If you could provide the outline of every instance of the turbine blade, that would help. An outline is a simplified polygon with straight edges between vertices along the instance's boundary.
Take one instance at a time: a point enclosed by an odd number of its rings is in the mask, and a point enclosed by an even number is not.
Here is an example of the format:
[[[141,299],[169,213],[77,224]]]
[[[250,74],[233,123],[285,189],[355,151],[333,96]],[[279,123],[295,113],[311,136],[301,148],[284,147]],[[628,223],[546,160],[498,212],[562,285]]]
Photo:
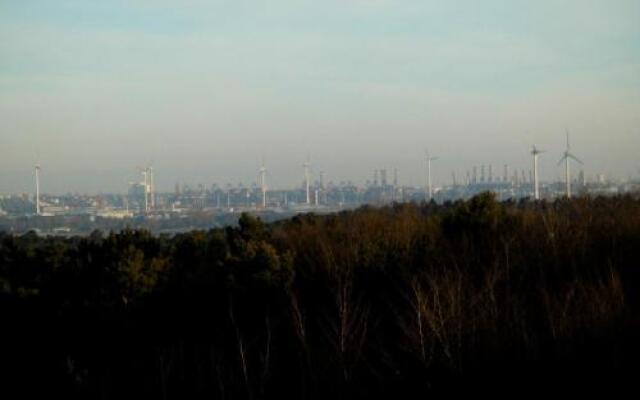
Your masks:
[[[585,164],[582,161],[573,155],[571,154],[567,154],[567,156],[579,163],[581,164]]]
[[[560,165],[567,157],[566,155],[564,156],[558,161],[557,165]]]

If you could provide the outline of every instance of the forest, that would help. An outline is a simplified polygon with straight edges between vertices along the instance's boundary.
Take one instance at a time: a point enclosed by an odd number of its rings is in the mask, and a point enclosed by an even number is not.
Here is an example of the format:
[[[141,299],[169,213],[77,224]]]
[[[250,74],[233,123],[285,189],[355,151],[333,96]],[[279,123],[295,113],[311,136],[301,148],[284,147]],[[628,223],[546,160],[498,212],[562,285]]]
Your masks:
[[[446,203],[407,203],[365,208],[328,215],[304,214],[270,224],[244,213],[237,226],[173,235],[154,235],[144,230],[127,229],[118,233],[94,232],[89,236],[68,238],[0,233],[0,394],[1,398],[198,399],[280,399],[405,398],[477,393],[527,393],[632,387],[640,348],[640,200],[639,196],[583,197],[546,202],[518,201],[498,202],[493,194],[484,193],[469,200]]]

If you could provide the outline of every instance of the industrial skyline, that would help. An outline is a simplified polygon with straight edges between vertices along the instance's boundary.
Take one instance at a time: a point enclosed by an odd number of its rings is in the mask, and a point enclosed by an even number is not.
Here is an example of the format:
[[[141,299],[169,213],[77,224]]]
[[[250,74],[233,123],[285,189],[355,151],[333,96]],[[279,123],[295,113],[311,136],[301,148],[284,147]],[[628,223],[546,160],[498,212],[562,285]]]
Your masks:
[[[444,170],[438,166],[435,170],[439,177],[450,173],[451,180],[442,179],[435,181],[432,176],[432,162],[441,159],[430,154],[427,149],[422,162],[424,174],[421,182],[400,180],[397,166],[389,166],[383,169],[373,169],[374,175],[372,180],[361,176],[353,179],[329,180],[334,184],[347,182],[364,186],[386,186],[388,181],[387,172],[393,170],[393,185],[423,186],[426,202],[433,198],[433,185],[457,185],[456,175],[465,176],[460,182],[465,185],[486,182],[511,182],[515,183],[528,181],[532,183],[531,195],[535,200],[540,198],[538,185],[540,180],[557,181],[562,177],[566,186],[566,196],[571,197],[571,179],[569,163],[572,160],[580,164],[583,176],[585,167],[584,163],[570,152],[569,133],[566,129],[566,147],[559,162],[554,166],[543,163],[546,171],[553,170],[555,174],[549,174],[541,179],[539,172],[539,156],[547,151],[532,145],[530,153],[533,157],[533,162],[528,170],[526,166],[503,164],[503,178],[493,175],[493,163],[475,165],[471,168]],[[280,190],[293,189],[302,186],[305,192],[305,203],[311,205],[313,195],[311,186],[314,181],[322,188],[326,187],[326,172],[322,170],[317,172],[312,169],[311,156],[308,152],[303,162],[301,173],[297,182],[277,185],[267,185],[267,174],[272,181],[277,179],[267,169],[263,155],[255,180],[249,179],[235,181],[238,186],[257,187],[261,192],[263,206],[266,205],[267,192],[271,189]],[[135,168],[143,177],[142,182],[129,181],[128,186],[123,186],[111,193],[120,193],[129,191],[132,185],[138,185],[145,194],[145,210],[154,209],[156,186],[153,165]],[[37,163],[35,166],[36,200],[40,191],[41,164]],[[233,185],[232,180],[224,179],[213,181],[197,182],[198,185],[224,184]],[[193,184],[187,176],[170,184],[165,184],[161,191],[170,191],[169,186],[182,183]],[[591,171],[592,177],[605,176],[612,177],[599,171]],[[49,194],[72,193],[65,190],[58,192],[49,190]],[[560,163],[564,163],[564,174],[559,173]],[[101,190],[100,193],[108,193],[108,190]],[[414,169],[419,171],[421,167],[415,166]],[[510,169],[514,171],[512,175],[508,174]],[[337,176],[348,175],[340,172]],[[528,171],[529,179],[525,178]],[[449,156],[455,159],[455,154]],[[520,170],[521,177],[517,176]]]
[[[0,170],[0,193],[11,193],[30,192],[34,164],[46,165],[48,182],[44,189],[50,193],[59,194],[72,192],[85,193],[121,192],[126,190],[126,181],[135,178],[136,169],[126,165],[108,169],[92,168],[70,171],[56,162],[44,162],[49,158],[46,154],[17,170]],[[314,171],[317,176],[321,171],[334,182],[349,181],[365,184],[372,170],[382,165],[399,172],[399,178],[402,184],[428,187],[428,170],[424,156],[417,152],[409,153],[407,149],[404,157],[381,156],[378,160],[372,158],[352,169],[349,165],[341,168],[348,160],[336,160],[329,157],[315,156],[318,172]],[[170,168],[163,159],[156,160],[153,167],[162,171],[159,182],[153,182],[153,187],[160,191],[171,191],[176,182],[191,184],[218,182],[230,182],[260,185],[260,173],[256,174],[263,165],[258,162],[253,162],[246,156],[230,165],[217,164],[214,169],[205,163],[200,167],[193,165],[189,170]],[[453,174],[463,177],[477,168],[476,174],[494,175],[492,171],[479,171],[484,166],[491,168],[501,166],[531,172],[535,181],[536,173],[531,162],[521,156],[526,152],[524,144],[516,158],[512,153],[487,157],[476,156],[468,159],[462,159],[456,151],[444,153],[448,156],[438,160],[437,166],[432,169],[432,181],[434,185],[448,183]],[[276,153],[270,153],[269,178],[265,177],[265,182],[271,179],[270,187],[281,189],[297,186],[306,176],[293,166],[303,160],[304,165],[310,161],[285,152],[281,157]],[[590,157],[588,165],[580,167],[588,174],[593,176],[602,174],[620,179],[626,179],[640,174],[640,159],[637,168],[630,168],[622,173],[617,173],[598,162],[601,158],[588,152],[584,143],[579,143],[581,154],[596,158],[595,163]],[[561,178],[566,181],[566,168],[560,168],[556,164],[559,157],[564,157],[566,150],[560,151],[556,142],[554,146],[544,146],[555,150],[549,153],[549,159],[539,165],[537,175],[541,180],[552,181]],[[133,161],[131,165],[146,163],[142,159]],[[185,156],[185,164],[192,164],[190,157]]]
[[[429,185],[429,161],[434,161],[435,157],[425,156],[426,184],[418,186],[403,185],[398,179],[398,170],[393,168],[393,180],[388,167],[372,170],[372,179],[363,184],[351,182],[327,182],[323,170],[314,176],[309,159],[300,165],[303,178],[297,187],[285,188],[269,188],[265,178],[270,175],[264,161],[258,171],[257,181],[250,184],[216,184],[191,186],[177,183],[173,192],[155,191],[155,170],[153,166],[137,167],[141,179],[129,183],[127,193],[76,194],[54,195],[41,191],[41,165],[35,165],[35,194],[0,195],[0,229],[18,234],[33,230],[43,235],[87,235],[96,229],[117,230],[133,226],[169,234],[232,224],[243,212],[256,213],[270,222],[302,213],[333,213],[368,205],[381,206],[394,203],[434,201],[438,203],[468,199],[484,192],[493,192],[497,199],[517,201],[538,198],[550,201],[565,198],[573,193],[577,195],[606,196],[625,194],[637,195],[640,191],[640,176],[632,180],[612,180],[602,175],[588,178],[581,169],[573,178],[566,168],[566,156],[574,157],[568,144],[558,166],[565,161],[565,180],[546,181],[534,179],[534,168],[528,171],[510,168],[504,164],[502,176],[493,173],[493,164],[482,165],[466,172],[466,179],[458,180],[454,172],[449,183],[438,185]]]
[[[49,171],[46,165],[35,164],[32,179],[32,191],[0,196],[0,228],[16,233],[34,230],[40,234],[86,235],[94,229],[122,229],[132,225],[170,234],[192,229],[208,228],[231,223],[243,212],[258,213],[264,218],[273,221],[300,213],[332,213],[367,205],[379,206],[393,203],[434,201],[438,203],[467,199],[484,192],[493,192],[498,200],[554,200],[579,195],[606,196],[640,192],[640,174],[630,179],[619,179],[601,174],[586,174],[583,167],[589,168],[589,159],[585,163],[573,154],[567,130],[565,148],[559,161],[552,160],[555,151],[545,151],[533,144],[529,153],[533,161],[528,168],[503,164],[502,175],[494,172],[494,163],[484,163],[462,171],[451,170],[450,181],[433,181],[432,176],[435,170],[442,174],[440,161],[447,158],[455,158],[455,154],[446,154],[442,159],[425,150],[422,160],[414,167],[423,173],[423,180],[416,185],[404,183],[397,167],[379,166],[371,171],[368,179],[335,181],[312,162],[310,152],[303,158],[304,162],[294,164],[291,169],[298,172],[298,180],[293,185],[285,186],[270,183],[278,180],[263,157],[250,180],[233,183],[228,180],[201,182],[196,185],[176,182],[173,191],[159,190],[156,186],[156,167],[150,164],[135,168],[138,178],[128,182],[125,191],[57,195],[47,191],[48,177],[41,171]],[[548,181],[539,177],[539,167],[548,167],[565,172]],[[580,163],[580,169],[572,176],[569,162]]]

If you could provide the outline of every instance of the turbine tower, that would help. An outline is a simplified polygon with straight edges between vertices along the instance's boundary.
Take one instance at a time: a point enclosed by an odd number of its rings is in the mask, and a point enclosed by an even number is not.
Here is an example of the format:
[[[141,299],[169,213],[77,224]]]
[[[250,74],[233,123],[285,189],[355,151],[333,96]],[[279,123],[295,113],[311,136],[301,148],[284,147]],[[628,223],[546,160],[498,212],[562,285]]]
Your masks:
[[[149,178],[148,173],[148,169],[144,168],[145,169],[142,169],[141,173],[143,176],[144,182],[143,180],[144,190],[144,201],[145,213],[149,212],[149,186],[148,182]]]
[[[426,157],[427,175],[427,196],[426,201],[428,201],[432,200],[432,191],[431,170],[431,162],[439,159],[437,158],[439,157],[431,157],[427,149],[425,152]]]
[[[307,155],[307,158],[303,165],[304,169],[305,182],[306,198],[306,204],[309,205],[311,204],[310,197],[310,168],[311,166],[310,161],[310,157],[311,156]]]
[[[41,215],[40,196],[40,182],[39,175],[41,168],[39,164],[35,164],[35,173],[36,193],[36,215]]]
[[[153,168],[154,167],[150,166],[148,168],[149,179],[149,183],[150,205],[151,210],[155,210],[156,203],[155,186],[155,180]]]
[[[531,153],[533,156],[533,175],[534,197],[535,200],[539,200],[540,196],[539,195],[539,189],[538,166],[538,155],[546,151],[537,149],[533,144]]]
[[[262,208],[265,209],[266,207],[266,196],[267,192],[266,177],[267,170],[264,164],[264,158],[263,160],[262,165],[259,171],[259,182],[262,194]]]
[[[571,188],[570,165],[570,158],[583,165],[582,161],[572,154],[570,152],[569,134],[567,129],[566,134],[566,149],[564,153],[563,152],[563,157],[559,160],[558,165],[560,165],[564,160],[565,164],[565,170],[566,190],[566,194],[567,198],[571,198]]]
[[[153,183],[153,167],[148,166],[146,167],[137,167],[143,177],[144,195],[144,203],[145,213],[148,213],[151,209],[155,208],[154,181]]]

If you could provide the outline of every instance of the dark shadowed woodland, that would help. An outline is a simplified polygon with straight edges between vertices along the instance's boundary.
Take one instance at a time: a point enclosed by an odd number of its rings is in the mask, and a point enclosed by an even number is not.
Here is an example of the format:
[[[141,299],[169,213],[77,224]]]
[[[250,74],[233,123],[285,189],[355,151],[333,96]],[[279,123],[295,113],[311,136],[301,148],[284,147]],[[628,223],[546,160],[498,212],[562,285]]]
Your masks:
[[[71,238],[0,235],[1,398],[194,399],[261,399],[408,398],[411,393],[422,393],[421,397],[478,392],[527,392],[557,388],[566,390],[632,386],[639,354],[640,308],[640,201],[637,197],[581,198],[552,202],[497,202],[491,194],[483,194],[465,202],[409,204],[360,209],[329,216],[303,215],[268,225],[245,213],[236,227],[156,237],[145,231],[129,230]]]

